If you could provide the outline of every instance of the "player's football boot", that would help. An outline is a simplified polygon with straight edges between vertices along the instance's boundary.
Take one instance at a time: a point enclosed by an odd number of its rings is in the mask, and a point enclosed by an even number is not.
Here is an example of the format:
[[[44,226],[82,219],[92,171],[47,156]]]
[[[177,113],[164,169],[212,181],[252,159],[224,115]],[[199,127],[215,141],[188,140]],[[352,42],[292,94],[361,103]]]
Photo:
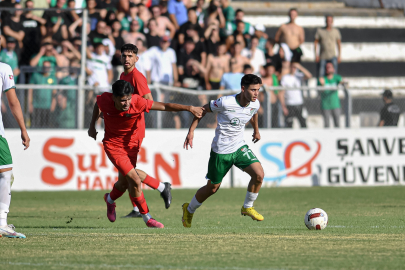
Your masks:
[[[162,191],[160,195],[163,199],[165,203],[165,207],[167,210],[170,206],[172,200],[171,189],[171,184],[167,182],[165,182],[164,185],[165,185],[165,189]]]
[[[189,212],[187,209],[189,203],[185,203],[182,205],[183,211],[182,222],[184,227],[191,227],[192,219],[194,214]]]
[[[11,224],[4,226],[0,226],[0,235],[9,238],[26,238],[26,236],[24,234],[16,232],[15,229],[15,227]]]
[[[255,210],[254,207],[246,208],[245,209],[242,205],[241,211],[241,215],[245,216],[249,216],[254,220],[260,221],[264,220],[264,217]]]
[[[107,193],[104,195],[104,199],[106,203],[107,207],[107,216],[110,221],[110,222],[114,222],[116,219],[116,210],[115,212],[116,205],[115,203],[111,204],[107,200],[109,193]]]
[[[164,225],[161,223],[152,218],[147,221],[149,222],[146,222],[147,227],[156,228],[164,228]]]
[[[128,214],[128,215],[120,217],[123,218],[141,218],[142,216],[140,213],[140,212],[133,210]]]

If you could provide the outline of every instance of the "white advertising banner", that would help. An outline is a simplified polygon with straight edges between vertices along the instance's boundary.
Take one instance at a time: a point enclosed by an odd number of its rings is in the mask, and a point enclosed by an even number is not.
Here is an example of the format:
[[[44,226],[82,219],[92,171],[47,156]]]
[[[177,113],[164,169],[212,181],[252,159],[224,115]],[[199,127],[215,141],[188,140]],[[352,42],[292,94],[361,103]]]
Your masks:
[[[252,129],[246,129],[245,140],[262,164],[265,172],[264,186],[364,186],[405,184],[405,128],[375,128],[373,129],[274,130],[261,130],[261,140],[255,144],[251,143]],[[90,190],[111,189],[117,178],[118,173],[104,152],[101,140],[104,135],[100,132],[96,141],[87,136],[87,131],[49,130],[30,130],[31,146],[25,152],[21,144],[20,133],[16,130],[6,130],[6,137],[9,143],[13,158],[15,180],[12,190]],[[138,156],[137,167],[164,182],[171,182],[174,188],[198,188],[206,183],[205,177],[209,158],[211,142],[215,131],[204,129],[195,131],[194,146],[191,150],[182,149],[187,130],[147,130],[145,138]],[[250,177],[235,167],[234,172],[234,187],[247,187]],[[222,187],[230,187],[230,172],[223,180]]]

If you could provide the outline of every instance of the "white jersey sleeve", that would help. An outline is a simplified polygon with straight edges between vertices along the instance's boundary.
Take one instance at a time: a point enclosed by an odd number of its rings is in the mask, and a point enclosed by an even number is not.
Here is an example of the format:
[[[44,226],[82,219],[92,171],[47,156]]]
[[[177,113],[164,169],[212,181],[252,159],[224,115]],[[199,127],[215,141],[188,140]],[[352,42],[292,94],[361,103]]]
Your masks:
[[[6,64],[2,64],[4,65],[4,69],[2,71],[2,75],[1,73],[2,79],[2,83],[3,81],[2,87],[2,91],[5,92],[13,88],[15,88],[14,78],[12,70],[10,66]]]
[[[220,112],[224,110],[223,97],[220,98],[216,100],[211,100],[209,104],[210,108],[212,112]]]

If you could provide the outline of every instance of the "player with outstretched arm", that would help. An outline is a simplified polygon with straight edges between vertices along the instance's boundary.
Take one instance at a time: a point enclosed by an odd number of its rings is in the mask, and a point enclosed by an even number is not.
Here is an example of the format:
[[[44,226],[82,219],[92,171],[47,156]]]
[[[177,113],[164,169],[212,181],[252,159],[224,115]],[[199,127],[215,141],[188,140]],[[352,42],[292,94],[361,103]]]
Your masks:
[[[111,192],[104,195],[104,199],[107,206],[107,217],[112,222],[116,221],[115,202],[128,189],[131,200],[136,204],[139,209],[143,219],[148,227],[161,228],[165,226],[151,217],[148,207],[141,189],[141,180],[136,169],[136,163],[138,154],[145,129],[145,122],[141,121],[143,112],[149,112],[150,110],[173,111],[190,111],[195,117],[200,118],[203,112],[202,108],[171,103],[153,102],[133,93],[134,89],[130,83],[123,80],[118,80],[112,86],[112,93],[104,93],[98,96],[94,107],[92,119],[88,132],[89,137],[96,139],[97,133],[95,128],[95,124],[101,112],[104,114],[105,132],[103,141],[104,149],[108,157],[118,170],[126,178],[121,178],[115,183]]]
[[[208,112],[218,112],[217,117],[218,122],[211,148],[210,158],[208,164],[208,171],[206,176],[207,184],[198,190],[190,203],[183,204],[183,214],[182,221],[184,227],[191,227],[193,215],[197,208],[201,206],[203,202],[218,190],[224,177],[233,165],[247,173],[251,176],[244,203],[241,209],[241,214],[249,216],[254,220],[261,221],[265,218],[254,209],[253,204],[257,197],[263,181],[264,173],[261,164],[245,142],[244,137],[245,125],[250,121],[254,129],[252,141],[255,143],[260,140],[260,135],[258,127],[258,116],[257,112],[261,106],[258,99],[259,90],[262,84],[261,78],[252,74],[247,74],[241,78],[241,93],[234,95],[224,96],[216,100],[212,100],[209,104],[204,105],[204,114]],[[193,147],[194,131],[201,119],[195,117],[190,127],[189,132],[184,143],[184,147],[188,150],[188,146]]]
[[[16,232],[13,225],[7,223],[7,217],[11,200],[11,186],[14,179],[13,174],[13,165],[11,153],[6,139],[1,114],[0,115],[0,236],[11,238],[27,238],[24,234]],[[14,79],[11,67],[9,65],[0,62],[0,74],[1,86],[0,99],[3,92],[5,93],[7,98],[10,109],[20,128],[22,142],[25,151],[29,147],[30,141],[24,122],[23,114],[21,108],[21,106],[16,94],[15,89]]]
[[[134,94],[137,94],[148,100],[153,100],[153,98],[145,77],[136,67],[136,65],[139,59],[138,52],[138,48],[133,44],[126,44],[121,47],[121,62],[125,71],[120,74],[120,79],[128,82],[132,85],[134,90]],[[163,183],[139,169],[136,170],[142,182],[153,189],[157,190],[160,194],[163,199],[165,204],[165,208],[168,209],[170,206],[172,198],[171,191],[171,184],[167,182]],[[122,217],[129,218],[134,218],[141,217],[141,215],[138,208],[132,200],[133,210],[127,215]],[[143,132],[139,147],[141,146],[142,140],[145,136],[145,132]],[[145,122],[144,114],[142,114],[142,119],[139,121]],[[119,174],[119,178],[125,178],[120,172]]]

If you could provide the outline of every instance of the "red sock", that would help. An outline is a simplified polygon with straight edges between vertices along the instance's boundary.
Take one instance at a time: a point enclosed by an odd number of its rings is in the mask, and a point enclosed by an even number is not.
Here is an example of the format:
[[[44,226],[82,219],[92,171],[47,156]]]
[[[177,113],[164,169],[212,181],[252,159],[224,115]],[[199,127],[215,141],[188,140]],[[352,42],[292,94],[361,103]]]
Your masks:
[[[142,193],[140,197],[131,197],[131,201],[135,203],[137,207],[138,207],[141,214],[147,214],[149,211],[143,192]]]
[[[131,195],[128,193],[130,200],[134,208],[135,207],[138,206],[136,204],[132,199]]]
[[[154,189],[157,189],[159,187],[160,183],[161,182],[156,179],[148,175],[147,175],[143,182],[145,184]]]
[[[117,199],[123,195],[125,191],[123,192],[119,191],[115,186],[114,184],[112,191],[110,193],[110,198],[115,201]]]

